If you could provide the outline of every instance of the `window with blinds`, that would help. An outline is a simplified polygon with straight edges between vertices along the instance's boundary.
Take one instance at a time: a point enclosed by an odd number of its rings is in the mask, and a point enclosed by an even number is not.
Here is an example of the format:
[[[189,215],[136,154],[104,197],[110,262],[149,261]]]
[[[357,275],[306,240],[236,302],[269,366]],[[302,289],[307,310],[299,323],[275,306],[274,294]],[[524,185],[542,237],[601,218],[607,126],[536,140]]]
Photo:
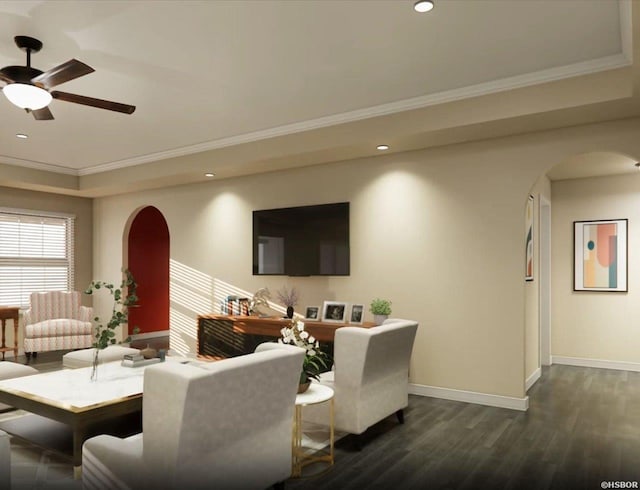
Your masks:
[[[74,216],[0,208],[0,305],[28,307],[30,302],[30,293],[36,291],[73,290],[74,266]]]

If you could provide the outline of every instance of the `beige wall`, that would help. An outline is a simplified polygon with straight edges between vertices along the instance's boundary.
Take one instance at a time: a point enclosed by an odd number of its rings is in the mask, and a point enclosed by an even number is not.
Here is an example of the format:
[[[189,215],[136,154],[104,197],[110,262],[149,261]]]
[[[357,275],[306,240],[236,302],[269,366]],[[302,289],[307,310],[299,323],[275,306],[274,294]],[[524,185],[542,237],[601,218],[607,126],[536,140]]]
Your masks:
[[[629,175],[571,180],[554,182],[552,186],[553,205],[552,211],[552,356],[640,363],[640,277],[637,273],[638,269],[640,242],[640,174],[634,173]],[[628,218],[628,293],[573,292],[573,222],[584,220],[619,219]]]
[[[551,184],[549,179],[544,174],[538,180],[529,193],[534,196],[534,280],[525,283],[525,380],[536,374],[537,369],[541,367],[539,345],[540,340],[539,329],[540,257],[540,196],[544,196],[549,202],[551,198]]]
[[[68,213],[76,216],[75,225],[75,286],[77,290],[84,290],[92,280],[93,250],[93,224],[92,199],[59,195],[4,187],[0,187],[0,207],[5,207],[41,211]],[[12,345],[14,337],[12,328],[7,327],[8,343]],[[20,330],[19,341],[19,346],[22,352],[22,330]],[[90,304],[89,297],[82,299],[86,304]]]
[[[97,199],[94,208],[94,275],[107,280],[118,280],[123,261],[123,232],[131,215],[142,206],[155,205],[166,217],[171,235],[171,346],[180,349],[195,349],[195,315],[213,310],[215,298],[229,291],[228,285],[250,292],[267,285],[273,292],[285,283],[299,287],[302,305],[321,305],[324,299],[368,304],[374,296],[387,297],[393,301],[393,316],[417,319],[420,324],[411,365],[411,381],[415,384],[520,398],[524,397],[525,363],[525,283],[523,277],[524,249],[524,204],[534,184],[550,168],[576,153],[609,149],[640,156],[640,120],[628,120],[377,157]],[[308,278],[260,277],[251,276],[251,210],[330,202],[351,201],[351,275],[347,277]]]

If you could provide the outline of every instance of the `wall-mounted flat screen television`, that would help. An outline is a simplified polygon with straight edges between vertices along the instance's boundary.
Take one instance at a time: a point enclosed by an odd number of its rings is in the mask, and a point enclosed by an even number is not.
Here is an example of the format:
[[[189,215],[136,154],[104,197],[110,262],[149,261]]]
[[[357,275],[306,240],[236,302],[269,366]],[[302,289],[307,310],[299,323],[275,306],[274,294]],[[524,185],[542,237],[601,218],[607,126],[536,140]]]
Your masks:
[[[253,275],[277,275],[300,276],[331,275],[344,276],[350,274],[349,225],[349,202],[253,211]]]

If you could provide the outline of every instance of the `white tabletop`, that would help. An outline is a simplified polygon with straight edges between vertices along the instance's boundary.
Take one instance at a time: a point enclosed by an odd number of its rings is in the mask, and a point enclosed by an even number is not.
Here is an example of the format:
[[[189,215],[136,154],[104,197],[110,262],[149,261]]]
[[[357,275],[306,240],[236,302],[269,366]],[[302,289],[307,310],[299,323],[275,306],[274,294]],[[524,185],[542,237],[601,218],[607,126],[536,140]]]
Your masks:
[[[313,381],[305,393],[297,394],[295,404],[298,405],[308,405],[321,403],[330,400],[334,395],[333,389],[329,387]]]
[[[0,389],[29,398],[37,399],[42,402],[72,410],[84,409],[93,405],[107,403],[141,394],[143,390],[143,376],[146,366],[138,367],[122,367],[120,361],[99,364],[97,380],[91,382],[91,373],[92,367],[73,369],[66,369],[0,381]]]

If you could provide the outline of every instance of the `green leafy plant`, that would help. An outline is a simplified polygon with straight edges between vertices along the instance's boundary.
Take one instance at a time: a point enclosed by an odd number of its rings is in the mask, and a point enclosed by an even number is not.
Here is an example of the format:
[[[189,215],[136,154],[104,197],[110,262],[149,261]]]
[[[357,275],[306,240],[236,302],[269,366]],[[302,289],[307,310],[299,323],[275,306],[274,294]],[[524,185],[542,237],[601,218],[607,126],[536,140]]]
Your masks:
[[[296,320],[292,320],[290,325],[281,329],[281,333],[282,337],[279,342],[296,346],[302,348],[306,351],[299,383],[303,384],[308,382],[312,379],[318,380],[321,373],[328,370],[331,364],[331,356],[325,352],[321,350],[319,343],[314,337],[304,330],[304,323]]]
[[[99,350],[104,349],[109,345],[117,343],[115,330],[119,326],[128,322],[128,309],[136,304],[138,300],[136,293],[137,285],[133,276],[129,270],[122,270],[125,276],[117,289],[113,284],[102,281],[92,281],[88,288],[85,290],[85,294],[92,295],[96,292],[103,289],[109,291],[113,298],[112,316],[105,325],[98,316],[93,319],[96,324],[95,340],[92,346]],[[133,330],[134,335],[140,330],[136,326]],[[129,335],[123,342],[129,342],[131,338]]]
[[[373,299],[370,305],[370,311],[375,315],[387,315],[391,314],[391,301],[384,299],[377,298]]]

